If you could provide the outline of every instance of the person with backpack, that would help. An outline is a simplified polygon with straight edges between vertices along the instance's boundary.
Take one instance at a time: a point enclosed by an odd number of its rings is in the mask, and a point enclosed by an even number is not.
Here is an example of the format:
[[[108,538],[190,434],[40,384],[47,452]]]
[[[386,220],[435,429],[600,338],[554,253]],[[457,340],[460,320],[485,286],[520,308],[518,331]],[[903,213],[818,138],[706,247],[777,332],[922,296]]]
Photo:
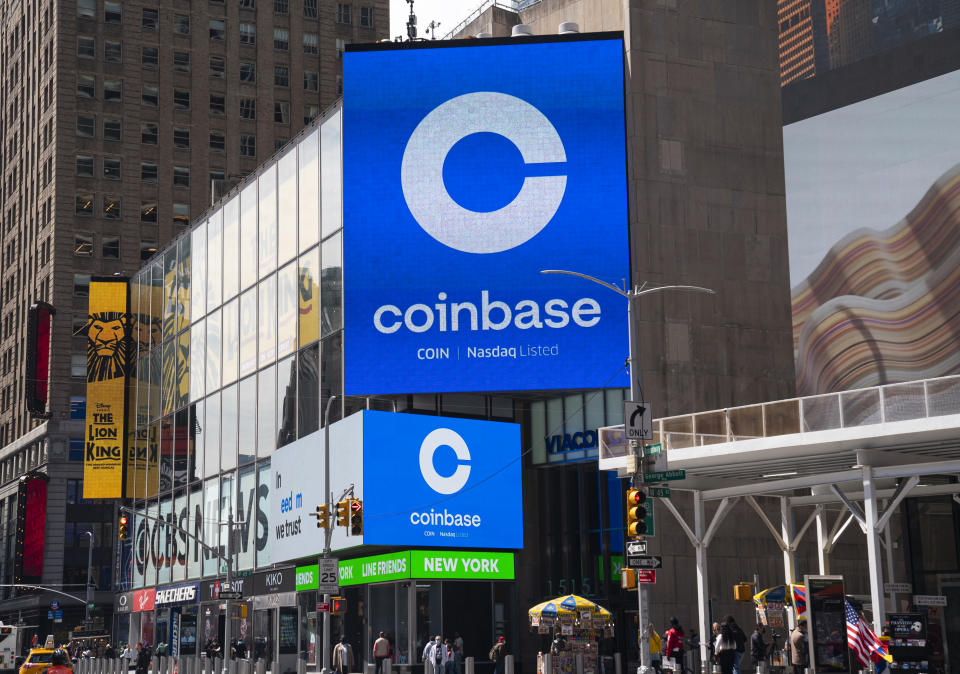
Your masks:
[[[721,674],[733,674],[733,667],[737,650],[737,646],[733,630],[729,623],[725,622],[720,625],[719,633],[714,643],[714,651],[717,664],[719,664],[721,669]]]
[[[727,615],[724,622],[729,626],[734,640],[736,644],[736,654],[734,657],[733,674],[741,674],[740,664],[744,655],[747,637],[737,623],[732,615]]]
[[[504,661],[507,654],[506,652],[505,637],[503,636],[499,636],[497,642],[490,650],[488,656],[490,660],[494,662],[494,674],[503,674],[504,670]]]

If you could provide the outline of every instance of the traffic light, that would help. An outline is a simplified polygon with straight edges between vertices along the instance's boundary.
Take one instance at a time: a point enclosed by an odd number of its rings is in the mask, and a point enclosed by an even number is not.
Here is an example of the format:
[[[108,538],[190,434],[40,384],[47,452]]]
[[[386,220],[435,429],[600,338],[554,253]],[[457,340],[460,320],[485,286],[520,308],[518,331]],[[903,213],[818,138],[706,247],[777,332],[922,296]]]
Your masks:
[[[347,603],[345,598],[337,596],[333,596],[335,597],[331,597],[330,604],[330,613],[335,614],[342,614],[346,612],[347,608]]]
[[[350,528],[349,533],[353,536],[361,536],[363,533],[363,509],[362,502],[358,499],[350,499]]]
[[[345,527],[349,526],[350,518],[349,514],[350,512],[350,500],[343,500],[337,503],[336,526],[340,527],[341,526]]]
[[[626,523],[627,536],[636,537],[641,536],[647,532],[647,526],[643,519],[648,515],[644,504],[646,500],[646,496],[645,491],[633,488],[629,488],[626,494],[626,506],[627,510]]]
[[[316,507],[317,528],[322,528],[326,529],[329,525],[329,512],[327,504],[323,504]]]
[[[125,540],[128,536],[128,516],[122,515],[119,519],[119,524],[118,531],[120,540]]]

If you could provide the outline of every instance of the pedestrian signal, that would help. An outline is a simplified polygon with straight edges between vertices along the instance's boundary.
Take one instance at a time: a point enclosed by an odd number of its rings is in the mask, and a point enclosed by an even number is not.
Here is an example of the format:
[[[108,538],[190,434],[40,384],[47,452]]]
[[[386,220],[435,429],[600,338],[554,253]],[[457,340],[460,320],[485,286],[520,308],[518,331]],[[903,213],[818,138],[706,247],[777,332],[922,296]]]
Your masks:
[[[343,500],[337,503],[336,520],[336,526],[341,527],[345,527],[349,526],[350,520],[349,514],[350,512],[350,500]]]
[[[126,539],[128,536],[128,519],[126,515],[119,517],[119,525],[118,529],[119,539],[122,540]]]
[[[633,488],[629,488],[626,494],[626,506],[627,510],[626,519],[626,525],[627,535],[633,537],[637,537],[641,536],[647,532],[647,526],[643,519],[647,516],[647,511],[644,505],[646,498],[645,491]]]
[[[329,525],[329,510],[327,504],[323,504],[316,507],[317,528],[327,529]]]
[[[347,608],[347,603],[345,598],[336,596],[330,598],[330,612],[333,614],[342,614],[346,612]]]
[[[349,534],[352,536],[361,536],[363,533],[363,510],[362,501],[355,499],[350,499],[350,527]]]

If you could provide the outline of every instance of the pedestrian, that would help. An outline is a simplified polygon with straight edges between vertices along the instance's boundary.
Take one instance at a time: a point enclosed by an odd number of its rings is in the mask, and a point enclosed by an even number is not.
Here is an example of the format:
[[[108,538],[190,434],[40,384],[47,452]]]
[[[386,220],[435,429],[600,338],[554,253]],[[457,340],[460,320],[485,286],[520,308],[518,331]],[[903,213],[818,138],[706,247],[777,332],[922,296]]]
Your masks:
[[[670,627],[665,632],[663,636],[664,642],[664,656],[668,658],[674,658],[676,662],[676,668],[682,670],[683,664],[683,644],[684,632],[677,617],[671,617],[669,621]]]
[[[736,644],[736,654],[734,657],[733,674],[741,674],[740,665],[745,652],[745,647],[747,639],[745,634],[737,623],[732,615],[727,615],[725,619],[726,624],[730,627],[732,636]]]
[[[494,662],[494,674],[504,674],[504,660],[507,654],[506,651],[505,636],[499,636],[497,641],[491,649],[488,655],[489,659]]]
[[[799,621],[790,635],[791,663],[793,667],[794,674],[804,674],[807,651],[806,621]]]
[[[425,672],[429,662],[434,672],[436,672],[439,659],[440,651],[441,636],[437,635],[434,639],[428,641],[425,646],[422,653],[422,659],[424,663]]]
[[[456,674],[463,674],[464,650],[463,651],[464,644],[463,639],[459,632],[454,632],[454,637],[453,641],[454,649]]]
[[[333,650],[332,663],[333,669],[341,674],[349,674],[354,664],[354,657],[352,647],[347,641],[346,636],[341,635],[338,643]]]
[[[661,661],[662,639],[655,629],[653,623],[649,623],[648,626],[649,650],[652,664],[658,674],[661,672]]]
[[[729,623],[725,622],[719,625],[719,633],[716,638],[714,644],[714,650],[717,664],[720,664],[721,674],[733,674],[733,667],[735,660],[736,652],[736,641],[734,637],[733,631]]]
[[[379,638],[374,642],[373,649],[373,655],[376,665],[376,674],[381,674],[383,661],[389,656],[390,646],[389,642],[386,637],[386,633],[382,631],[379,634]]]
[[[105,658],[112,660],[117,658],[117,654],[115,649],[112,644],[107,644],[104,653]]]
[[[212,661],[219,656],[220,647],[215,636],[211,636],[207,641],[204,648],[207,658]]]
[[[768,647],[764,639],[765,626],[758,621],[755,632],[751,636],[750,641],[751,657],[759,673],[760,663],[766,660]]]
[[[146,674],[151,664],[151,655],[149,649],[144,647],[143,642],[138,642],[136,647],[137,651],[136,660],[136,674]]]
[[[455,657],[452,639],[448,638],[443,642],[441,664],[443,670],[443,674],[455,674]]]
[[[566,650],[567,650],[567,646],[566,641],[562,633],[558,633],[552,642],[551,647],[551,654],[556,655]]]

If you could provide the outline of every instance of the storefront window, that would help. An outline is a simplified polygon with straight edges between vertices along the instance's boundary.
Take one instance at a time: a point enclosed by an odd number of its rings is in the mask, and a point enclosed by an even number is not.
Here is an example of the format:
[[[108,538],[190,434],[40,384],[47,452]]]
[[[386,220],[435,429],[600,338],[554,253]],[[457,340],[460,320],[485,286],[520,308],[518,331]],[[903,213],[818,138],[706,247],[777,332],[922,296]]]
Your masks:
[[[306,655],[307,665],[317,665],[318,635],[318,624],[316,608],[317,592],[298,592],[298,602],[300,614],[300,641],[299,652]]]
[[[204,484],[203,538],[206,545],[216,548],[219,543],[219,487],[217,478],[213,478]],[[208,552],[204,550],[202,567],[204,577],[217,574],[218,564],[216,557],[210,556]]]
[[[154,613],[149,611],[138,614],[141,616],[140,641],[146,644],[155,645],[154,622]]]
[[[295,147],[280,159],[277,166],[278,170],[278,263],[282,264],[293,258],[297,250],[297,151]]]
[[[270,457],[276,445],[276,405],[277,401],[276,394],[276,367],[272,365],[258,373],[258,394],[256,406],[257,422],[257,457]]]
[[[297,266],[294,262],[279,271],[277,277],[277,288],[278,292],[277,303],[278,326],[277,333],[277,355],[280,359],[296,350],[298,325],[297,320],[298,303],[297,298]]]
[[[262,368],[272,363],[276,359],[277,343],[277,274],[271,274],[258,285],[258,312],[259,318],[257,322],[259,327],[258,344],[258,365]]]
[[[221,385],[221,343],[222,321],[221,309],[217,309],[209,315],[206,321],[206,356],[205,360],[206,380],[206,392],[211,393],[219,389]]]
[[[257,369],[257,334],[258,330],[257,321],[257,288],[252,288],[241,295],[240,302],[240,377],[246,376]]]
[[[211,311],[219,307],[222,302],[222,266],[223,256],[222,245],[222,234],[223,210],[217,210],[207,223],[207,265],[208,269],[207,280],[207,310]]]
[[[219,455],[221,407],[220,402],[220,393],[218,392],[208,397],[206,403],[206,449],[204,463],[204,477],[215,476],[219,471]]]
[[[259,189],[259,216],[258,221],[259,243],[258,249],[259,265],[259,279],[275,271],[277,264],[277,205],[276,196],[277,167],[273,165],[263,171],[258,179]]]
[[[277,403],[276,407],[278,432],[277,437],[277,449],[296,440],[296,398],[297,386],[295,362],[295,357],[290,357],[277,363]]]
[[[236,468],[237,464],[238,416],[238,386],[235,384],[223,389],[221,396],[221,432],[220,455],[221,470],[227,471]]]
[[[321,135],[321,190],[322,220],[322,238],[326,238],[342,226],[342,205],[341,201],[342,189],[341,148],[341,112],[338,110],[322,123],[320,131]]]
[[[180,619],[181,623],[180,630],[180,635],[179,652],[180,656],[192,656],[197,654],[197,607],[193,606],[189,606],[182,609]]]
[[[323,308],[322,335],[326,336],[333,332],[342,328],[342,240],[343,236],[341,231],[323,242],[321,260],[322,267],[321,276],[321,304]]]
[[[257,181],[252,181],[242,189],[240,197],[241,204],[240,219],[240,270],[241,290],[249,287],[255,283],[258,275],[258,260],[257,243],[258,239],[257,220]]]
[[[319,241],[319,196],[320,192],[319,173],[319,131],[314,131],[301,141],[298,146],[299,162],[299,251],[304,252]]]
[[[262,546],[257,546],[256,558],[257,567],[261,568],[271,565],[270,547],[268,543],[270,531],[268,531],[270,526],[269,519],[270,506],[269,496],[273,488],[271,481],[272,473],[270,460],[259,461],[258,470],[257,508],[263,507],[267,516],[262,522],[260,517],[256,517],[256,540],[265,542]],[[261,496],[263,496],[263,501],[261,504]]]
[[[224,386],[236,381],[238,377],[239,367],[239,298],[234,298],[223,306],[222,313],[223,317],[222,332],[222,381]]]
[[[254,462],[256,453],[257,387],[257,376],[251,376],[241,380],[239,387],[238,414],[239,427],[238,432],[239,449],[238,447],[238,465],[243,466]]]
[[[191,297],[191,304],[194,317],[202,317],[206,312],[207,276],[207,228],[206,223],[202,223],[195,228],[191,234],[192,262]]]

